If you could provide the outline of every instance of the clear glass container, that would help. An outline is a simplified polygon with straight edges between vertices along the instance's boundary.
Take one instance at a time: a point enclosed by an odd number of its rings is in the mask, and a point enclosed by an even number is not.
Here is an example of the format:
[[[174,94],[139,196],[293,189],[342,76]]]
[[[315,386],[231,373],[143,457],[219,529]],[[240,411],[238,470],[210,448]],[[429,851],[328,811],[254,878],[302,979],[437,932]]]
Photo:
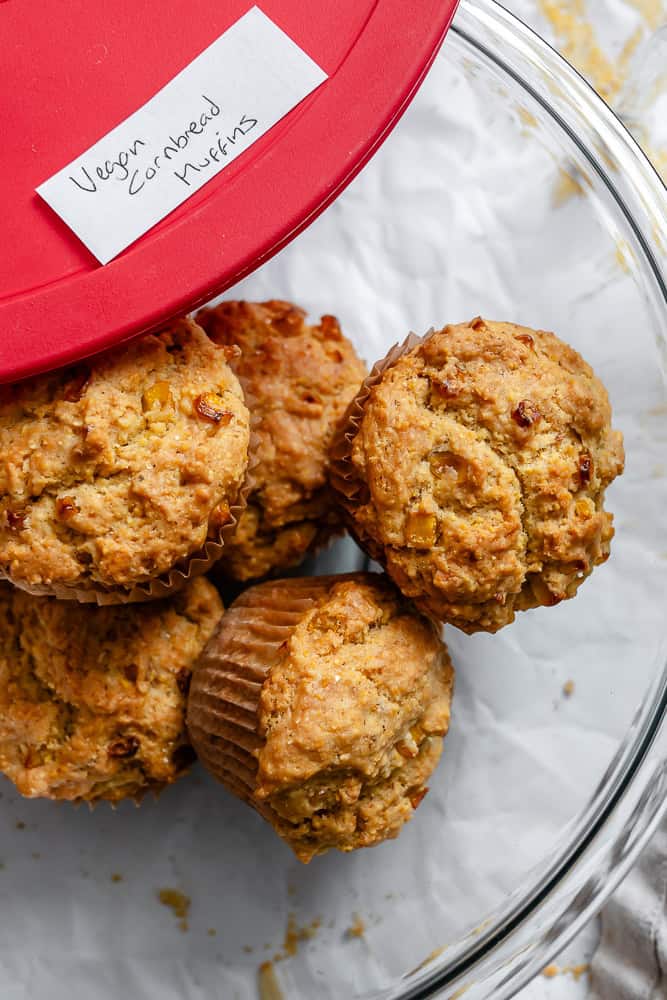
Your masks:
[[[627,449],[627,472],[608,492],[617,530],[609,563],[597,569],[572,602],[523,614],[495,637],[445,630],[458,674],[452,729],[429,795],[397,841],[348,856],[331,853],[303,869],[260,819],[199,772],[141,808],[78,810],[19,799],[8,784],[2,785],[0,851],[4,922],[0,953],[2,996],[21,996],[26,983],[34,996],[229,998],[277,997],[272,982],[288,1000],[323,998],[509,997],[544,967],[601,905],[628,869],[656,825],[667,800],[667,737],[662,723],[667,701],[667,410],[665,388],[667,301],[664,276],[667,218],[665,190],[630,136],[584,81],[548,46],[492,0],[463,0],[442,51],[404,119],[361,175],[304,234],[226,296],[290,298],[316,313],[335,312],[369,363],[408,332],[482,315],[554,330],[581,351],[607,385]],[[359,551],[347,540],[314,561],[316,571],[364,565]],[[160,888],[174,887],[190,899],[187,934],[156,896]]]

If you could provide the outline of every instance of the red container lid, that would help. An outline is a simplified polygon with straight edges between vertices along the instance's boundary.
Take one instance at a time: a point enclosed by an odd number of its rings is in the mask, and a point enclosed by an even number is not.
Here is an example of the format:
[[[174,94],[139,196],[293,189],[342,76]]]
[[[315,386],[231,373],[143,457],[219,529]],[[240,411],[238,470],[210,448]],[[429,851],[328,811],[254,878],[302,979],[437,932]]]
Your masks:
[[[164,0],[158,6],[127,1],[30,4],[15,0],[0,0],[0,22],[4,83],[0,91],[2,134],[0,205],[3,249],[0,255],[0,381],[7,381],[64,364],[118,343],[204,301],[246,275],[292,239],[341,192],[382,142],[410,101],[442,42],[459,0],[262,0],[261,9],[330,75],[328,80],[217,176],[117,258],[102,267],[66,225],[37,195],[35,189],[141,106],[250,8],[253,0]]]

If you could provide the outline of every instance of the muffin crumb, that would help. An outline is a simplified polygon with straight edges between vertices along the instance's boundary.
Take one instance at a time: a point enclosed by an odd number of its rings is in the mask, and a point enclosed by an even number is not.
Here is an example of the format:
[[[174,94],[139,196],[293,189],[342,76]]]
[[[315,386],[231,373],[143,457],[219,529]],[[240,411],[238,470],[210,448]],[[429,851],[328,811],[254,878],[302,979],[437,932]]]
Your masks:
[[[157,894],[160,903],[172,910],[174,916],[179,922],[179,929],[184,932],[189,929],[188,918],[191,905],[191,899],[181,891],[173,888],[165,888],[158,890]]]
[[[364,921],[359,914],[355,914],[352,924],[347,929],[345,933],[348,938],[360,938],[364,937],[366,929]]]
[[[260,964],[258,971],[258,987],[260,1000],[284,1000],[284,994],[279,985],[273,962],[267,961]]]

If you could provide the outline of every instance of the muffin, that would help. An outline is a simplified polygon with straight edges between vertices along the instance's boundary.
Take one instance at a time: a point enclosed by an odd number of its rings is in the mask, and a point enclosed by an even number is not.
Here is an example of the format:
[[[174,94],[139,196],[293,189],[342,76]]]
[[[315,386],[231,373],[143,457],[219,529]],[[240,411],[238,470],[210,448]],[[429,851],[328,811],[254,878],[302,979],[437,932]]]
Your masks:
[[[362,574],[266,582],[249,589],[235,601],[195,667],[188,707],[188,728],[194,748],[211,773],[266,818],[303,863],[333,847],[346,852],[395,837],[427,793],[426,784],[438,761],[449,723],[454,674],[446,649],[434,625],[415,611],[384,575]]]
[[[186,698],[193,664],[210,637],[223,610],[215,587],[201,576],[187,583],[182,590],[161,602],[100,608],[29,595],[5,583],[0,584],[0,768],[24,796],[84,801],[137,799],[176,780],[195,759],[185,729]]]
[[[340,518],[328,482],[328,450],[336,424],[360,385],[366,371],[334,317],[324,315],[317,326],[307,325],[304,311],[286,302],[271,301],[260,304],[232,301],[201,311],[196,318],[216,344],[239,349],[229,362],[245,389],[255,431],[248,506],[241,517],[233,540],[227,545],[218,569],[231,580],[244,581],[259,578],[296,565],[341,529]]]
[[[97,593],[111,601],[162,595],[168,587],[157,587],[153,581],[182,582],[184,573],[203,571],[221,550],[222,534],[236,523],[234,515],[247,465],[249,417],[237,379],[227,365],[225,349],[217,347],[194,322],[180,318],[160,332],[136,340],[72,368],[43,374],[12,386],[0,387],[0,575],[35,593],[53,593],[62,598],[95,599]],[[175,567],[181,571],[180,580],[170,573]]]
[[[494,631],[513,621],[516,611],[555,604],[573,596],[595,566],[607,559],[613,534],[612,515],[604,510],[605,489],[624,468],[622,434],[611,429],[611,410],[606,390],[580,355],[551,333],[479,319],[411,340],[379,364],[349,412],[334,448],[336,463],[332,477],[346,509],[351,530],[368,553],[383,564],[398,587],[426,613],[469,632]]]

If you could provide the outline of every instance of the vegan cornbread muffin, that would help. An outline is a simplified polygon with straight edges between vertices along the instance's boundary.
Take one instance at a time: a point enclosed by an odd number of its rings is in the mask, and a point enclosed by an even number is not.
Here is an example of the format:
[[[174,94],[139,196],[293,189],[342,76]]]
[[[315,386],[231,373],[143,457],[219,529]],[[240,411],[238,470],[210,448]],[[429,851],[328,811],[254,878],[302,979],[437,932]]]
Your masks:
[[[218,569],[232,579],[246,582],[295,565],[340,530],[340,520],[327,479],[329,447],[336,424],[360,385],[366,370],[333,316],[323,316],[318,325],[307,325],[304,311],[287,302],[271,301],[259,304],[230,300],[198,314],[197,319],[215,343],[240,350],[229,362],[245,388],[255,430],[248,505],[243,513],[233,540],[226,546]]]
[[[150,585],[176,567],[200,573],[221,550],[221,531],[232,526],[248,459],[249,417],[238,381],[227,364],[225,348],[216,346],[194,322],[180,318],[158,333],[149,335],[71,368],[40,375],[12,386],[0,387],[0,575],[33,592],[85,599],[101,592],[108,599],[142,599],[136,585]]]
[[[149,603],[99,608],[30,595],[5,583],[0,583],[0,768],[24,796],[87,801],[139,798],[176,780],[195,759],[185,729],[186,698],[193,664],[217,625],[223,608],[214,586],[200,576],[169,598]]]
[[[445,646],[433,624],[416,612],[385,576],[360,573],[340,576],[270,581],[248,589],[231,606],[194,669],[188,707],[188,728],[195,750],[212,774],[264,816],[304,863],[333,847],[347,852],[395,837],[427,793],[426,784],[438,761],[449,723],[454,674]]]
[[[367,552],[382,563],[401,590],[424,611],[467,632],[496,630],[513,621],[516,611],[556,603],[573,596],[595,566],[607,559],[613,531],[611,514],[604,510],[605,489],[624,468],[622,434],[611,429],[611,410],[606,390],[580,355],[551,333],[479,318],[469,323],[445,327],[421,340],[413,338],[378,365],[350,410],[334,447],[335,461],[332,477],[348,515],[351,529]]]

